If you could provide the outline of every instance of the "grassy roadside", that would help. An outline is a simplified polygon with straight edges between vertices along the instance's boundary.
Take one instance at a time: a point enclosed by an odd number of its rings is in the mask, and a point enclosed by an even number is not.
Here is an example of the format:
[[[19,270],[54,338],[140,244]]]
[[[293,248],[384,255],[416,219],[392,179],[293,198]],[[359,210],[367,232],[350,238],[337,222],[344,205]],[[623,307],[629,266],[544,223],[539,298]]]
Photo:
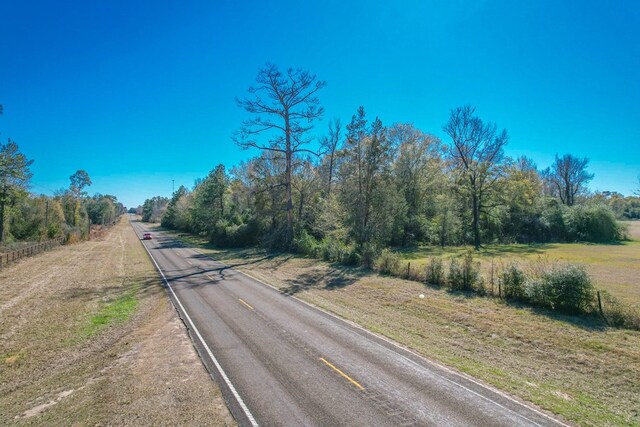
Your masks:
[[[546,262],[558,261],[584,265],[590,276],[594,279],[597,288],[609,291],[614,295],[630,304],[638,304],[640,300],[640,286],[638,286],[638,277],[640,277],[640,241],[629,241],[613,245],[579,244],[509,245],[488,245],[473,255],[480,262],[485,277],[489,277],[492,263],[495,269],[513,262],[525,265],[541,261]],[[462,247],[445,248],[431,247],[421,247],[417,248],[398,251],[403,260],[410,263],[413,269],[423,269],[431,257],[439,257],[446,259],[464,254],[470,248]]]
[[[140,287],[139,285],[135,284],[122,295],[111,301],[104,304],[95,315],[90,318],[88,323],[83,327],[80,336],[88,338],[95,336],[103,330],[114,324],[122,323],[128,321],[134,314],[139,304],[139,300],[136,295]]]
[[[235,424],[225,406],[219,391],[204,369],[168,299],[157,274],[131,226],[124,219],[100,239],[63,247],[19,262],[0,271],[0,425],[180,425],[191,424],[220,426]]]
[[[630,240],[614,244],[537,244],[487,245],[473,255],[480,262],[485,276],[489,278],[492,264],[496,268],[514,262],[525,265],[541,261],[548,262],[558,261],[584,265],[599,289],[606,290],[627,303],[638,306],[640,302],[640,286],[637,281],[640,276],[640,221],[627,221],[623,223],[628,230]],[[446,259],[463,254],[470,249],[466,247],[420,247],[398,251],[403,260],[410,263],[414,269],[423,269],[431,257],[439,257]]]
[[[333,265],[316,260],[282,254],[271,256],[257,250],[222,251],[209,247],[204,240],[181,234],[181,239],[214,257],[322,308],[358,323],[375,332],[391,338],[425,356],[443,363],[557,414],[572,422],[588,426],[617,425],[640,425],[640,332],[607,328],[594,319],[561,315],[527,307],[507,304],[498,300],[465,296],[404,280],[379,276],[362,270]]]

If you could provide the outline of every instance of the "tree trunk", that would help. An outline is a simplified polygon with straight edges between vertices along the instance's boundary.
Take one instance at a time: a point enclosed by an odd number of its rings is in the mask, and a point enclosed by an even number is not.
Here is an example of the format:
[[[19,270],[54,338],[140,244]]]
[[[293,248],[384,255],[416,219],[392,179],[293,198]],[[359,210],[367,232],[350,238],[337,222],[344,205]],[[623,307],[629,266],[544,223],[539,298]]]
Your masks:
[[[4,237],[5,207],[5,198],[4,193],[1,197],[0,202],[0,242],[4,242]]]
[[[302,218],[303,213],[304,199],[304,193],[302,190],[300,193],[300,200],[298,209],[298,213],[299,219]]]
[[[334,158],[334,151],[332,151],[330,156],[329,175],[328,184],[328,188],[327,195],[330,195],[331,191],[332,179],[333,168]]]
[[[293,154],[291,144],[291,132],[288,111],[285,109],[285,116],[286,156],[286,169],[285,173],[286,175],[285,180],[286,196],[287,200],[286,203],[287,219],[286,242],[287,247],[291,243],[293,235],[293,214],[292,191],[292,156]]]
[[[472,224],[474,240],[474,246],[476,250],[479,250],[481,243],[480,237],[479,222],[479,203],[477,194],[474,191],[472,197],[473,220]]]
[[[224,217],[224,195],[222,192],[220,195],[220,219],[223,219]]]

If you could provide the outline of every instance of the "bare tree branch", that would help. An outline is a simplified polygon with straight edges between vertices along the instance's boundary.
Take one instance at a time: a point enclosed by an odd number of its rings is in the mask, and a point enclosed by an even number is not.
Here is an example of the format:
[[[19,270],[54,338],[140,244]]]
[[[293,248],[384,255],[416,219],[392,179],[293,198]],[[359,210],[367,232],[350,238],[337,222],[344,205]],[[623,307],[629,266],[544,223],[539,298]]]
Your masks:
[[[319,155],[311,150],[302,147],[310,141],[303,136],[312,128],[311,123],[322,116],[323,110],[316,95],[318,91],[326,86],[326,82],[316,80],[316,76],[304,70],[289,68],[284,75],[274,64],[268,63],[260,69],[256,78],[257,87],[249,87],[248,92],[254,96],[250,98],[236,99],[237,105],[255,116],[243,122],[242,127],[234,135],[233,139],[241,148],[256,148],[266,151],[283,153],[285,162],[285,177],[287,224],[287,244],[291,241],[293,230],[292,178],[296,157],[303,153]],[[266,141],[261,143],[254,138],[260,135],[266,135]]]

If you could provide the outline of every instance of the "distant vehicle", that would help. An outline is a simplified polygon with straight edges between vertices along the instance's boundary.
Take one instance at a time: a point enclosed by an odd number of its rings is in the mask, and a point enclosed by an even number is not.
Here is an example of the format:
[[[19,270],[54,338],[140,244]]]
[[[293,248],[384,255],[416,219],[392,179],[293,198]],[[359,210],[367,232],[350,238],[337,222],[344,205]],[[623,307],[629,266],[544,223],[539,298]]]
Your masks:
[[[152,237],[151,233],[144,233],[142,239],[145,240],[151,240],[152,238]]]

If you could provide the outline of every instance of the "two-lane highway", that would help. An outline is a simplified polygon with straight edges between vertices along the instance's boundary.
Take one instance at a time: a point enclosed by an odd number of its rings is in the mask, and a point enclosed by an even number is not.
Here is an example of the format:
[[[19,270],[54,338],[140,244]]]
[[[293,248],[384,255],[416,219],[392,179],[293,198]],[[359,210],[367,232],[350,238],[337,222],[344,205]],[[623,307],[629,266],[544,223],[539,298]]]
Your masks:
[[[187,326],[205,364],[220,386],[230,408],[240,425],[332,426],[336,425],[375,426],[435,425],[440,426],[557,426],[563,424],[542,412],[405,350],[384,339],[308,305],[181,244],[163,233],[154,233],[154,240],[142,241],[165,279],[171,297]],[[139,236],[149,229],[142,223],[133,220],[132,224]]]

